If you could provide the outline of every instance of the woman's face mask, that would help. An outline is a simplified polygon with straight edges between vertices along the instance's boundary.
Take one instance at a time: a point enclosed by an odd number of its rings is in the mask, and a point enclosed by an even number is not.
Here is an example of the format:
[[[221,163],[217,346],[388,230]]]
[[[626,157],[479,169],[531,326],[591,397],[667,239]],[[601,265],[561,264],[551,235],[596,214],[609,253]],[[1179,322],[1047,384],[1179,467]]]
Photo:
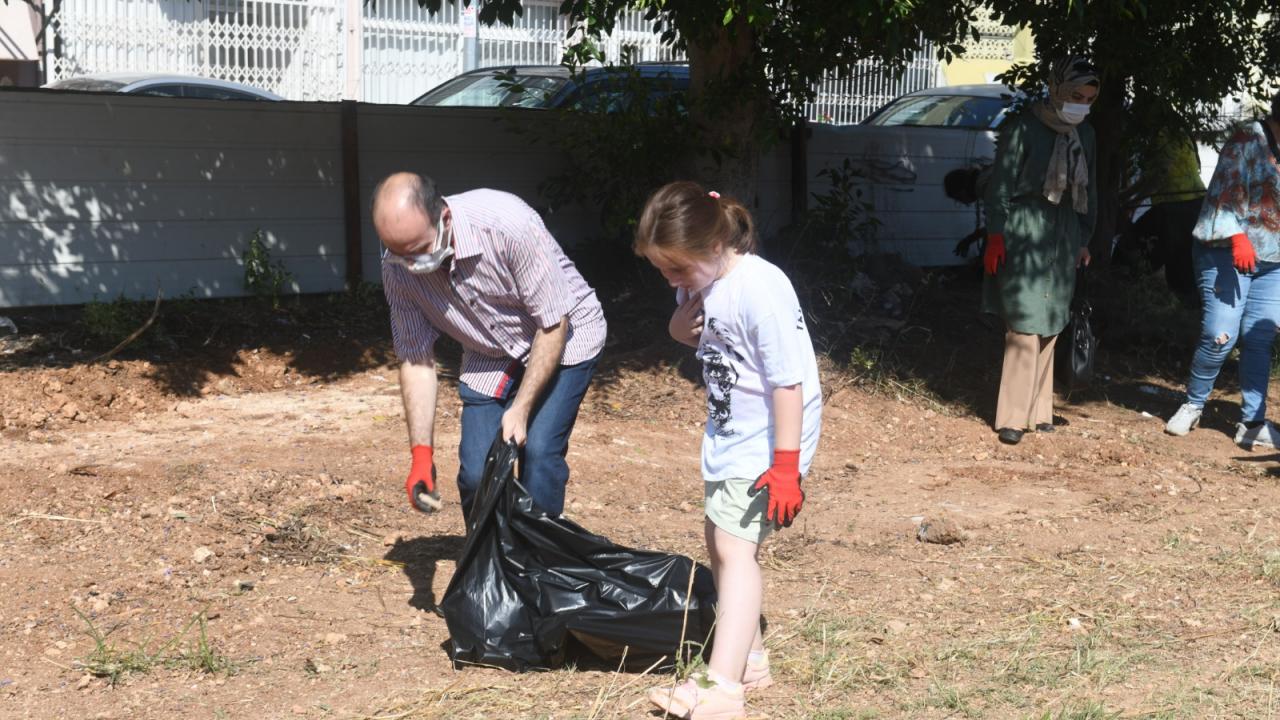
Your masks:
[[[1077,125],[1083,121],[1089,113],[1090,109],[1090,105],[1081,103],[1076,103],[1066,102],[1057,112],[1059,118],[1065,122],[1072,125]]]
[[[414,274],[422,275],[429,274],[437,270],[447,258],[453,255],[452,243],[445,243],[443,211],[436,227],[437,233],[436,249],[431,252],[408,256],[403,256],[384,251],[383,261],[399,265]]]

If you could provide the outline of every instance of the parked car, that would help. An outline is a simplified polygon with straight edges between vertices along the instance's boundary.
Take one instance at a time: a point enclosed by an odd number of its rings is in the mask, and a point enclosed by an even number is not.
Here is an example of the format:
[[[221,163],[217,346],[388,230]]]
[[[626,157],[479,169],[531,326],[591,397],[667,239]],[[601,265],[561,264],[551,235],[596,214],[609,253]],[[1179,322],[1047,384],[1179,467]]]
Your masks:
[[[995,131],[1015,93],[1001,84],[935,87],[895,98],[857,125],[814,125],[809,144],[810,191],[821,195],[830,184],[830,177],[817,175],[827,168],[843,172],[845,158],[874,220],[877,250],[901,254],[906,261],[925,266],[949,265],[964,262],[953,251],[959,241],[973,233],[978,223],[976,208],[951,198],[944,191],[944,179],[950,172],[990,164],[994,157]]]
[[[448,80],[409,103],[424,106],[476,107],[514,107],[548,109],[586,107],[609,112],[623,96],[620,74],[616,68],[596,67],[587,68],[576,78],[565,66],[530,65],[509,67],[493,67],[469,71]],[[689,67],[683,63],[639,63],[634,68],[642,80],[653,85],[651,94],[654,98],[683,93],[689,88]]]
[[[215,79],[172,74],[133,72],[115,72],[85,75],[62,79],[44,86],[49,89],[75,91],[114,92],[140,95],[225,100],[279,101],[283,98],[267,91],[243,84]]]

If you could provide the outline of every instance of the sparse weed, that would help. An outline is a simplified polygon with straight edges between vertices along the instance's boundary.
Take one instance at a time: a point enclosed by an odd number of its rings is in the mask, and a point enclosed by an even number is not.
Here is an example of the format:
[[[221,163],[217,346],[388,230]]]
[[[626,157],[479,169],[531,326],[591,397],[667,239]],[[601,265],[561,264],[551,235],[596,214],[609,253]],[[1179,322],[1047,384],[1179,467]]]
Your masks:
[[[193,640],[188,649],[180,654],[178,659],[180,663],[193,670],[210,674],[234,674],[236,667],[232,661],[214,648],[210,643],[207,636],[207,620],[204,612],[200,612],[195,618],[198,628],[198,636]]]
[[[244,286],[246,290],[258,297],[270,300],[273,307],[278,307],[281,292],[286,284],[292,281],[292,276],[278,260],[273,263],[269,252],[264,241],[265,234],[259,228],[251,235],[248,246],[243,255],[244,276]]]
[[[154,650],[149,649],[149,642],[118,644],[108,639],[112,631],[102,632],[83,611],[73,606],[73,610],[87,626],[86,633],[94,640],[94,648],[81,664],[89,674],[106,679],[114,686],[129,674],[147,673],[158,666],[183,668],[213,674],[233,674],[237,668],[234,663],[215,649],[208,640],[206,616],[204,610],[198,613],[174,636]],[[176,653],[172,652],[194,626],[199,628],[198,637],[192,640],[187,648]]]
[[[1109,720],[1120,716],[1119,712],[1110,712],[1100,703],[1090,701],[1078,706],[1060,709],[1056,713],[1052,711],[1046,711],[1039,716],[1035,716],[1035,720]]]
[[[1261,577],[1267,580],[1274,586],[1280,586],[1280,551],[1270,551],[1262,559],[1260,570]]]
[[[973,710],[957,688],[935,684],[929,691],[927,702],[928,706],[943,709],[969,717],[975,716]]]
[[[122,294],[114,300],[105,303],[95,298],[83,306],[81,322],[86,333],[94,339],[103,342],[116,343],[125,338],[146,320],[146,309],[142,303],[129,300]]]

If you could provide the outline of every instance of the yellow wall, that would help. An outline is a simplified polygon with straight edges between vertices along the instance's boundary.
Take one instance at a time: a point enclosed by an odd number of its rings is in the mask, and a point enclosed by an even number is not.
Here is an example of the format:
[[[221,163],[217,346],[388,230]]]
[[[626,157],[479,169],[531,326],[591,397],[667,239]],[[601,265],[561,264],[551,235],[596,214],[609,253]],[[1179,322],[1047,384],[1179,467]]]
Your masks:
[[[1035,58],[1034,41],[1029,28],[1016,31],[991,22],[977,24],[982,36],[976,43],[972,39],[964,43],[966,49],[965,56],[943,66],[943,74],[947,85],[994,83],[995,76],[1009,69],[1013,64],[1033,62]]]

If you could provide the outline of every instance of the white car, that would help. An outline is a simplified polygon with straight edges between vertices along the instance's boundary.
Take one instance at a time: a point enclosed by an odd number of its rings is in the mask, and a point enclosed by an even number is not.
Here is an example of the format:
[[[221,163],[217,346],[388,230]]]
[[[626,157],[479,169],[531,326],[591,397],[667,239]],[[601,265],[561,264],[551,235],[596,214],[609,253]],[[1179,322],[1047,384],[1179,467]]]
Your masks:
[[[816,176],[824,169],[843,171],[845,158],[875,222],[873,246],[853,250],[898,253],[908,262],[921,266],[955,265],[965,261],[953,252],[958,242],[974,231],[978,223],[975,206],[963,204],[947,196],[943,188],[944,177],[951,171],[990,163],[994,158],[995,130],[1016,92],[998,83],[931,88],[896,98],[858,125],[813,125],[808,150],[811,193],[821,195],[829,186],[829,178]]]
[[[280,101],[284,98],[267,91],[238,83],[209,78],[159,73],[127,72],[116,72],[85,75],[62,79],[44,86],[48,89],[78,91],[111,92],[167,97],[181,97],[202,99]]]

